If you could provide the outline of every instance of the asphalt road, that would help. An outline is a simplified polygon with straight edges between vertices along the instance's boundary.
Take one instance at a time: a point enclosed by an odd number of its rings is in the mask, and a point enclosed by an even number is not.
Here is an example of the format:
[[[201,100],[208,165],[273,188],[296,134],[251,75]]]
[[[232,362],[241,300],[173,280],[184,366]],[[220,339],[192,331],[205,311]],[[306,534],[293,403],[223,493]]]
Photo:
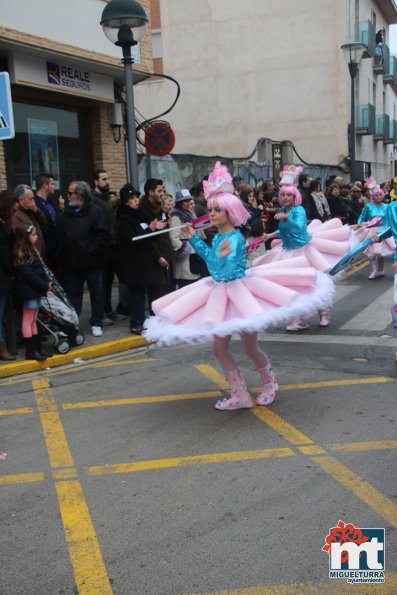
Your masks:
[[[90,594],[161,595],[204,593],[257,595],[262,594],[397,593],[397,464],[397,388],[396,339],[389,337],[392,276],[369,282],[367,268],[340,282],[330,328],[320,330],[314,317],[309,330],[292,336],[279,328],[261,343],[271,358],[281,388],[273,405],[248,411],[220,412],[213,408],[214,402],[226,393],[226,385],[208,344],[166,348],[150,347],[117,356],[46,371],[39,374],[0,381],[0,449],[9,455],[0,464],[0,595]],[[385,585],[348,585],[344,579],[328,579],[329,556],[321,550],[329,530],[341,520],[359,528],[385,528]],[[232,345],[253,394],[258,390],[258,379],[236,339]]]

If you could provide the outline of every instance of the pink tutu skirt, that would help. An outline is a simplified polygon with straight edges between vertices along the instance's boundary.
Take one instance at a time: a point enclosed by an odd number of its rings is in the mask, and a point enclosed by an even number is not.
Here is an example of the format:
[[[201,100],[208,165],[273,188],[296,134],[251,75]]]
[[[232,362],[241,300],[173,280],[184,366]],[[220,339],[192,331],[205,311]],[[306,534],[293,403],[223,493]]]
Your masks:
[[[307,266],[311,266],[320,271],[327,272],[348,253],[351,247],[350,243],[351,233],[349,226],[345,225],[338,219],[332,219],[323,223],[318,220],[313,220],[308,226],[308,232],[312,238],[304,247],[291,250],[287,250],[282,247],[282,243],[279,239],[272,241],[271,248],[265,255],[253,260],[254,267],[286,259],[303,257]]]
[[[363,253],[370,259],[381,256],[384,257],[393,256],[396,251],[396,244],[394,238],[390,237],[385,240],[373,244],[368,247]],[[375,234],[386,226],[377,227],[367,228],[363,227],[355,230],[355,235],[357,239],[357,243],[361,242]]]
[[[211,277],[202,278],[196,282],[158,299],[152,303],[152,308],[156,315],[146,321],[145,337],[149,340],[157,341],[161,344],[171,344],[179,340],[186,342],[199,342],[210,340],[214,335],[221,336],[230,335],[234,332],[254,332],[264,330],[269,327],[285,324],[300,316],[309,316],[318,310],[331,306],[334,293],[334,283],[330,277],[307,265],[306,259],[302,257],[248,269],[245,277],[224,283],[217,282]]]

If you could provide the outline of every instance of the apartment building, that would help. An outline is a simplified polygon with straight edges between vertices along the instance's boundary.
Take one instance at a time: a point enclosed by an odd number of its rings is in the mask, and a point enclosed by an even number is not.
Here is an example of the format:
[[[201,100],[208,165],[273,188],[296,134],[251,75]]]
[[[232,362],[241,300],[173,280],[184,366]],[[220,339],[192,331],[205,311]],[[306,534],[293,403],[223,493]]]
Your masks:
[[[181,86],[181,98],[172,113],[167,116],[176,134],[175,154],[249,156],[259,138],[271,139],[268,148],[281,141],[290,141],[287,146],[296,148],[300,158],[290,150],[288,155],[311,164],[343,165],[348,176],[349,154],[348,130],[350,119],[350,75],[340,47],[348,41],[362,41],[367,47],[356,78],[356,120],[357,132],[356,153],[358,172],[363,176],[371,173],[380,181],[395,175],[397,132],[397,58],[390,55],[388,45],[389,25],[397,22],[397,5],[395,0],[257,0],[242,2],[235,0],[151,0],[156,14],[156,27],[152,34],[156,66],[176,78]],[[166,81],[148,79],[136,88],[137,101],[149,113],[159,113],[162,107],[171,103],[173,90]],[[376,42],[377,32],[384,30],[381,56]]]
[[[115,124],[120,124],[120,111],[113,107],[121,101],[124,77],[121,61],[122,51],[107,40],[100,25],[101,15],[107,0],[70,0],[66,2],[47,0],[2,2],[0,32],[0,71],[8,71],[12,82],[12,95],[16,134],[14,139],[0,142],[0,179],[2,188],[13,187],[19,183],[32,184],[35,176],[42,171],[51,172],[58,187],[64,190],[68,181],[75,179],[91,180],[93,168],[104,167],[111,173],[113,189],[117,190],[127,181],[124,130]],[[150,0],[139,0],[149,19],[148,30],[139,45],[134,47],[134,82],[147,78],[153,70],[150,24]]]

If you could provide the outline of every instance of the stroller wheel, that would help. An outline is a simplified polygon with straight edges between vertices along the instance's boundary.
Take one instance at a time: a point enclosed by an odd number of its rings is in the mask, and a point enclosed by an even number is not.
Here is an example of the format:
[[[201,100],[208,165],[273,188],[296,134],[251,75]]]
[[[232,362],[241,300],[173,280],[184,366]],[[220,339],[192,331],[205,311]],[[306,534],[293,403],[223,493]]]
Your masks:
[[[83,332],[79,331],[78,331],[73,338],[72,343],[73,345],[78,346],[83,345],[85,341],[85,336]]]
[[[70,348],[70,346],[67,340],[65,340],[61,339],[55,346],[56,349],[58,353],[63,354],[65,354],[69,352]]]

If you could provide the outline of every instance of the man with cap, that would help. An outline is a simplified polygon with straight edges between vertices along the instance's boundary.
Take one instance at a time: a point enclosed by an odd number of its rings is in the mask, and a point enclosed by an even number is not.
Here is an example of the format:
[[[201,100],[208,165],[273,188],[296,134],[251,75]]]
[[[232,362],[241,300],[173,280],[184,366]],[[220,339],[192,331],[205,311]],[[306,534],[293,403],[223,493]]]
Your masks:
[[[150,213],[141,205],[139,199],[140,193],[130,184],[125,184],[120,191],[120,204],[117,215],[117,226],[119,241],[119,247],[116,262],[116,272],[120,282],[128,286],[130,305],[130,329],[132,334],[142,334],[145,318],[145,305],[147,288],[154,283],[155,278],[154,269],[153,239],[149,237],[138,241],[133,241],[133,237],[147,235],[157,230],[165,229],[166,222],[151,217]]]
[[[170,239],[173,252],[173,257],[172,259],[174,284],[179,288],[189,284],[199,279],[200,275],[192,272],[191,267],[191,255],[195,253],[192,247],[180,226],[191,221],[195,218],[195,214],[192,210],[192,205],[194,205],[194,198],[187,189],[182,189],[176,192],[175,204],[171,212],[170,227]]]

